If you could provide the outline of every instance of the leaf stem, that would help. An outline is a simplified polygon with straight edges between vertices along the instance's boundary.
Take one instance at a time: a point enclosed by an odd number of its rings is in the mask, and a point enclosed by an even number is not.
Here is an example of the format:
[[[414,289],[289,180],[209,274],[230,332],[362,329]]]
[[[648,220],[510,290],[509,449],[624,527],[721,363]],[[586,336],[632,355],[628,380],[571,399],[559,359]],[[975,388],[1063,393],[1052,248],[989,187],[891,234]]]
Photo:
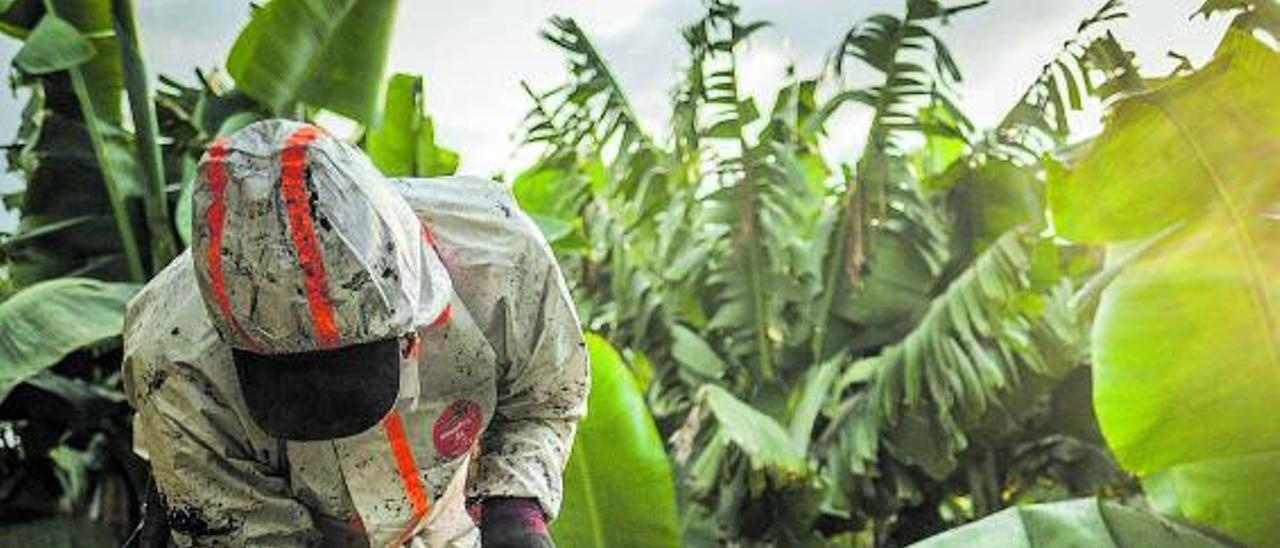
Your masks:
[[[144,60],[141,55],[133,0],[111,0],[112,17],[120,50],[126,89],[135,128],[135,146],[144,180],[143,197],[146,221],[151,247],[151,274],[158,273],[175,255],[176,246],[165,193],[164,169],[158,139],[159,133],[154,104]]]

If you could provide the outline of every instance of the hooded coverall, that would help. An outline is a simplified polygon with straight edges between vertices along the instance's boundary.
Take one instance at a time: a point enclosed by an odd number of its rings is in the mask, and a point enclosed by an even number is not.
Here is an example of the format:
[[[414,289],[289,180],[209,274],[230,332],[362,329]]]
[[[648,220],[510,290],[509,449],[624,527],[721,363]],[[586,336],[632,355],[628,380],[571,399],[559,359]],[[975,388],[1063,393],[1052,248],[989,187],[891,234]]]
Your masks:
[[[321,143],[299,154],[305,164],[312,219],[331,224],[358,253],[381,242],[360,241],[363,228],[344,232],[352,217],[404,218],[403,212],[390,210],[408,205],[413,223],[420,222],[425,248],[407,244],[410,239],[383,235],[394,241],[385,245],[398,272],[389,285],[374,286],[385,306],[380,320],[385,326],[364,325],[368,305],[347,284],[387,283],[386,265],[360,262],[350,279],[328,279],[337,333],[370,337],[402,325],[417,331],[420,348],[403,371],[399,398],[393,409],[377,426],[354,436],[322,441],[292,441],[271,437],[247,413],[228,344],[244,334],[281,351],[306,350],[306,344],[295,342],[314,323],[315,304],[296,279],[314,274],[309,270],[264,272],[250,264],[219,264],[216,250],[206,256],[188,250],[153,279],[129,305],[124,330],[123,375],[134,418],[135,450],[149,460],[177,545],[294,546],[475,546],[479,544],[477,529],[466,512],[465,502],[498,497],[534,498],[547,518],[554,518],[561,504],[561,476],[590,383],[583,337],[565,283],[545,239],[520,210],[506,186],[470,176],[383,181],[364,157],[345,144]],[[280,168],[284,140],[300,133],[300,123],[274,122],[247,131],[248,137],[218,144],[202,160],[201,177],[226,177],[229,169],[231,182],[196,188],[196,236],[235,241],[238,229],[264,212],[235,212],[233,192],[275,192],[289,168]],[[238,325],[221,319],[219,304],[249,310],[256,315]],[[216,289],[231,295],[211,304],[209,278],[211,270],[219,277]],[[280,288],[261,288],[265,275]],[[254,289],[240,276],[258,276]],[[367,199],[348,199],[363,191]]]

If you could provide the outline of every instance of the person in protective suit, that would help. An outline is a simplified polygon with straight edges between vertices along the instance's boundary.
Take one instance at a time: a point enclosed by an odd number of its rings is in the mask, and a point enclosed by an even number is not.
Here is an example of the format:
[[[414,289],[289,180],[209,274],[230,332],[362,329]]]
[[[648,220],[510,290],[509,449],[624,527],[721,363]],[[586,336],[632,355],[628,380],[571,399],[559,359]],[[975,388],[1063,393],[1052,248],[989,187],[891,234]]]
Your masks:
[[[552,546],[545,526],[561,506],[562,474],[590,384],[583,336],[563,279],[546,242],[503,185],[474,177],[385,180],[359,150],[307,124],[269,119],[212,143],[201,161],[194,188],[192,246],[149,283],[129,305],[124,332],[124,379],[134,415],[135,446],[150,463],[173,542],[179,545],[288,546]]]

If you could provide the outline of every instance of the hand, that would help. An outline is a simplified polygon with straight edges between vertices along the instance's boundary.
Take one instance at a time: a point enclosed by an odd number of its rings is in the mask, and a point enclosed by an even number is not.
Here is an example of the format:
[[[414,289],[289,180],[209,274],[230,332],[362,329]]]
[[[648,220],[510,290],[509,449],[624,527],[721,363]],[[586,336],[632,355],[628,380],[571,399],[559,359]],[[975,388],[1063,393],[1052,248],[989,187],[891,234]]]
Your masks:
[[[547,531],[545,518],[539,505],[535,500],[522,498],[496,498],[487,500],[483,504],[480,527],[481,533],[481,544],[483,548],[551,548],[555,547]]]

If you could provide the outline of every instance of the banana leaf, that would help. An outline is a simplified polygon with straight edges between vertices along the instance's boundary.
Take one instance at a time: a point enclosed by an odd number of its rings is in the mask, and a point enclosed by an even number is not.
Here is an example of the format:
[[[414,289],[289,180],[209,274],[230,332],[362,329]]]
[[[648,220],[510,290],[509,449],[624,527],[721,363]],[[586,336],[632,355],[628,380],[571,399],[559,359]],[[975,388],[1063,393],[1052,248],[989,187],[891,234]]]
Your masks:
[[[22,47],[12,60],[13,64],[23,72],[35,75],[65,70],[90,60],[96,53],[93,44],[68,22],[55,15],[45,15],[27,37]]]
[[[643,394],[618,353],[604,338],[588,333],[587,342],[592,372],[592,385],[587,418],[580,422],[576,441],[565,471],[565,498],[560,516],[552,523],[551,532],[558,545],[568,546],[659,548],[679,546],[679,521],[675,504],[674,481],[669,463],[656,427],[645,405]]]
[[[274,0],[255,11],[250,22],[239,35],[229,55],[226,65],[239,90],[268,106],[277,115],[291,115],[299,101],[344,115],[365,124],[377,123],[390,35],[396,7],[396,0]]]
[[[1280,54],[1250,36],[1230,31],[1213,62],[1191,75],[1155,83],[1152,90],[1127,98],[1115,106],[1106,130],[1069,171],[1051,163],[1048,189],[1053,217],[1058,234],[1078,242],[1103,243],[1147,236],[1183,220],[1202,215],[1211,206],[1240,209],[1280,199],[1280,101]]]
[[[22,290],[0,304],[0,402],[6,397],[12,388],[26,379],[54,365],[68,354],[120,334],[126,304],[137,289],[136,285],[107,283],[85,278],[62,278],[37,284]]]
[[[457,153],[440,146],[435,141],[434,128],[432,118],[426,115],[423,103],[423,80],[421,76],[397,73],[388,80],[386,99],[380,125],[367,133],[363,147],[375,165],[388,177],[429,177],[454,174],[460,159]]]
[[[1234,546],[1226,542],[1215,539],[1192,528],[1153,514],[1095,499],[1077,499],[1068,501],[1009,508],[979,521],[950,530],[915,544],[911,548],[966,548],[977,546],[988,548],[1039,548],[1062,547],[1118,548],[1154,547],[1169,548],[1213,548]]]
[[[1155,90],[1123,101],[1102,135],[1071,170],[1054,166],[1049,183],[1055,222],[1064,234],[1076,240],[1111,242],[1118,252],[1121,241],[1154,233],[1169,234],[1124,268],[1102,295],[1093,327],[1094,403],[1103,433],[1121,465],[1142,478],[1154,508],[1210,526],[1248,543],[1267,545],[1280,537],[1280,438],[1280,312],[1280,223],[1269,208],[1280,199],[1280,105],[1280,53],[1247,35],[1230,31],[1215,60],[1198,72],[1159,84]]]

